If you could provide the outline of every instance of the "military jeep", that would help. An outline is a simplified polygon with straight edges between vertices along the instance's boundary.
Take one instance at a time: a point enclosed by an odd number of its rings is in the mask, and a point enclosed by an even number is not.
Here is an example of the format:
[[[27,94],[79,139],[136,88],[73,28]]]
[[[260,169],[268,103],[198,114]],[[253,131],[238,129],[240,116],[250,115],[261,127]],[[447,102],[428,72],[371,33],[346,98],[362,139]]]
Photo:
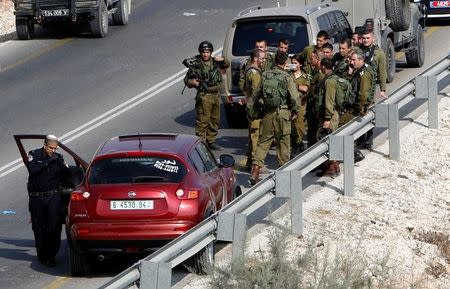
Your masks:
[[[106,36],[108,32],[108,16],[112,14],[112,20],[115,25],[127,25],[128,19],[131,9],[131,0],[14,0],[16,23],[16,31],[18,39],[23,40],[28,40],[33,38],[35,25],[41,25],[45,26],[52,23],[71,22],[76,24],[84,22],[88,24],[91,34],[95,37],[102,38]]]

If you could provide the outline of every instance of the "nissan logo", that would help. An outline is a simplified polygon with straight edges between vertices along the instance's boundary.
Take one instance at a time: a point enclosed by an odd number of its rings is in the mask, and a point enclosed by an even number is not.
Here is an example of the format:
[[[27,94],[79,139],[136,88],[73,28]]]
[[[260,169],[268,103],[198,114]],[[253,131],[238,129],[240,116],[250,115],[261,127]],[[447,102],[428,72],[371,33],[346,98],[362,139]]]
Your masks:
[[[131,192],[128,192],[128,197],[130,198],[134,198],[136,195],[137,194],[133,191],[129,191]]]

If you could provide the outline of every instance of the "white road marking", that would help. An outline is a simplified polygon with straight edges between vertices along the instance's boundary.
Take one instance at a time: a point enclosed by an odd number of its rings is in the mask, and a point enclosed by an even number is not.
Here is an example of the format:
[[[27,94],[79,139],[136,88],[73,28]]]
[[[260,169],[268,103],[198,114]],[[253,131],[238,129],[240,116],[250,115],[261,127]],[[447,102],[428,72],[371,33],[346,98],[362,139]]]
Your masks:
[[[111,120],[129,110],[144,102],[175,84],[183,79],[187,69],[187,67],[166,79],[134,97],[122,103],[110,110],[73,130],[66,133],[60,137],[61,142],[66,144],[93,130],[94,129]],[[5,176],[24,166],[20,158],[0,167],[0,178]],[[218,54],[223,50],[221,48],[213,52],[214,56]]]

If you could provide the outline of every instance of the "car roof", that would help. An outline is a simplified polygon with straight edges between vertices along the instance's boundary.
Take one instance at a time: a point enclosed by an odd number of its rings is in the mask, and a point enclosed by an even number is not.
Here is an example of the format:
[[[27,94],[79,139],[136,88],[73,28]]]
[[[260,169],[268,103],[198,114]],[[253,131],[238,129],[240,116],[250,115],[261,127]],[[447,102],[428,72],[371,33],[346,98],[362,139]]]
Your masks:
[[[317,11],[324,9],[330,10],[334,10],[336,9],[327,5],[321,5],[319,6],[297,6],[283,7],[261,8],[260,9],[253,7],[253,9],[249,8],[241,12],[235,19],[236,22],[242,19],[261,17],[282,16],[300,16],[307,19],[309,15]]]
[[[187,153],[190,149],[199,139],[197,136],[185,134],[155,133],[144,133],[142,134],[116,136],[109,139],[98,149],[95,157],[124,152],[137,151],[151,152],[169,154],[176,154],[183,155]]]

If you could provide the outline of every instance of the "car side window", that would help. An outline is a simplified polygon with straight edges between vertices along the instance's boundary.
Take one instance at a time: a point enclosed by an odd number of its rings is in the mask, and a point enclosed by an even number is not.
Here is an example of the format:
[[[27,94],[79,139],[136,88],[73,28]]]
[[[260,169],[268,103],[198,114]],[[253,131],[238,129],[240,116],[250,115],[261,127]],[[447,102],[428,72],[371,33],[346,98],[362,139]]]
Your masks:
[[[334,14],[338,24],[339,28],[339,39],[337,39],[338,41],[342,40],[346,38],[351,38],[352,34],[352,30],[349,23],[348,22],[346,17],[342,11],[335,11]]]
[[[201,174],[205,173],[207,171],[203,161],[199,153],[195,147],[189,154],[189,158],[191,162],[198,172]]]
[[[323,30],[328,32],[332,29],[331,24],[329,21],[329,17],[328,19],[327,14],[323,14],[317,18],[317,22],[318,24],[319,30]]]
[[[212,154],[203,143],[199,143],[196,148],[198,151],[204,162],[206,169],[206,171],[211,171],[218,167],[215,159],[213,155]]]

